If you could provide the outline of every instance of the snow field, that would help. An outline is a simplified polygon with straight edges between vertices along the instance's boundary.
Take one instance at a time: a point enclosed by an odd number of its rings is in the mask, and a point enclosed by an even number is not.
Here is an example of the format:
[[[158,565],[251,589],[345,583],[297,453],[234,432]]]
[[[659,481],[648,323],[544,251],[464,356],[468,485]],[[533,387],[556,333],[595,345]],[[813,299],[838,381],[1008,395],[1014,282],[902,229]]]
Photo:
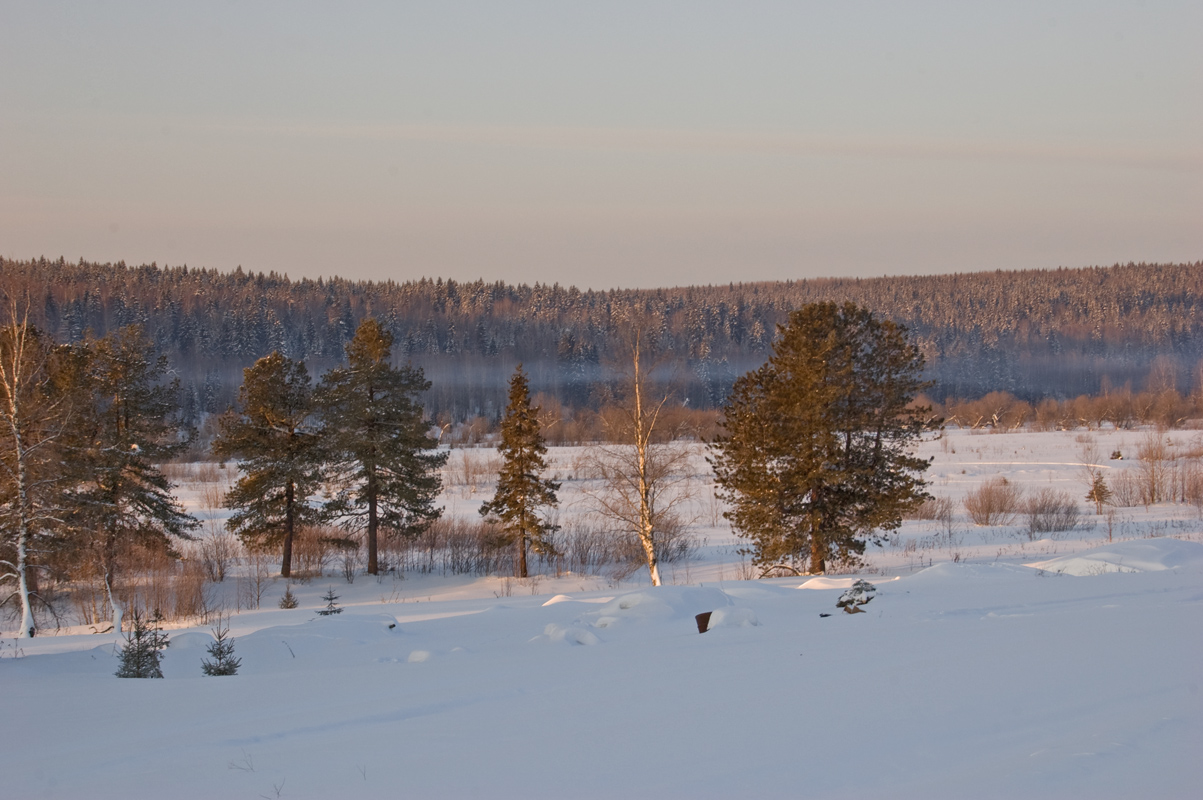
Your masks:
[[[1192,797],[1202,781],[1203,547],[1197,510],[1177,504],[1118,510],[1108,545],[1106,525],[1082,502],[1084,527],[1031,542],[1019,525],[980,530],[968,522],[958,500],[994,473],[1028,488],[1053,485],[1084,497],[1073,433],[980,435],[957,431],[923,448],[934,457],[932,492],[958,502],[952,531],[937,521],[907,521],[896,544],[870,550],[865,574],[747,581],[729,529],[698,520],[698,559],[667,574],[679,584],[650,588],[642,572],[620,582],[606,576],[547,576],[523,583],[492,577],[359,577],[351,586],[332,576],[293,586],[300,609],[276,609],[283,583],[272,585],[260,610],[235,613],[230,622],[242,668],[234,677],[201,677],[209,626],[173,629],[162,681],[116,680],[116,634],[46,636],[22,643],[0,659],[6,723],[0,730],[0,797],[318,797],[711,798],[762,795],[820,797]],[[876,584],[877,596],[853,617],[836,611],[836,599],[859,576]],[[474,514],[489,488],[448,487],[449,513]],[[575,477],[565,483],[561,525],[590,517]],[[1094,433],[1102,451],[1135,449],[1139,433]],[[334,586],[346,611],[335,617],[314,615],[328,586]],[[698,635],[693,616],[713,611],[709,632]],[[1185,450],[1197,434],[1173,432]],[[701,494],[693,502],[703,518],[710,502]],[[553,450],[558,469],[574,455]]]

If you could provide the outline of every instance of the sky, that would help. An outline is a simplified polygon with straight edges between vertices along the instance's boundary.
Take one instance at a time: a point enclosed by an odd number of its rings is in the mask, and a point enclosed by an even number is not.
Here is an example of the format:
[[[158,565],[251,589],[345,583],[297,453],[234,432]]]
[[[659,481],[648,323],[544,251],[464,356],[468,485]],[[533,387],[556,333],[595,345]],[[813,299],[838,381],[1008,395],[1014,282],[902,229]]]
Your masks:
[[[597,289],[852,276],[1203,260],[1203,2],[1052,2],[528,2],[21,2],[0,0],[0,255],[117,261],[375,279],[434,277],[570,284]]]

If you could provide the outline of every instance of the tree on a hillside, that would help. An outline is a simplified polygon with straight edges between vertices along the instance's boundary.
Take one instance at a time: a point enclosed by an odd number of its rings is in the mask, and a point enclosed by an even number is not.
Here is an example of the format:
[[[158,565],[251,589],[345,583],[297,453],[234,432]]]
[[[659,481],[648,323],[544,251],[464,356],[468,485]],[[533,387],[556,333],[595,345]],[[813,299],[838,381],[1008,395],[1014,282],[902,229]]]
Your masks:
[[[763,565],[809,557],[809,572],[824,572],[830,558],[852,559],[860,554],[875,530],[892,530],[900,524],[902,515],[926,499],[922,475],[929,462],[912,455],[912,447],[930,426],[929,409],[913,407],[912,401],[923,388],[923,357],[901,327],[852,304],[819,303],[795,311],[780,332],[768,362],[738,380],[724,408],[724,434],[712,444],[712,461],[721,495],[731,506],[726,515],[739,535],[751,539],[756,560]]]
[[[316,395],[326,433],[329,474],[338,493],[326,509],[333,515],[366,532],[369,574],[378,574],[378,539],[381,528],[398,535],[416,535],[426,529],[442,512],[434,504],[442,486],[439,471],[447,455],[436,451],[437,441],[430,436],[417,395],[431,387],[419,367],[394,367],[391,363],[392,336],[372,317],[363,322],[346,348],[348,365],[332,369],[323,376]]]
[[[112,595],[120,549],[134,544],[169,552],[172,537],[191,538],[190,531],[200,524],[182,508],[158,464],[182,452],[188,443],[185,430],[175,417],[178,407],[179,382],[166,380],[168,368],[166,357],[153,355],[154,347],[138,326],[128,326],[103,339],[85,343],[80,363],[86,364],[85,380],[91,395],[86,414],[80,414],[74,430],[73,467],[80,480],[74,523],[101,566],[113,613],[114,627],[119,630],[121,611]]]
[[[547,468],[546,455],[547,450],[538,420],[539,408],[532,408],[527,377],[519,364],[510,382],[509,401],[501,426],[501,442],[498,448],[503,460],[494,499],[481,505],[480,514],[500,521],[504,533],[504,542],[516,545],[518,578],[528,578],[527,550],[529,545],[538,553],[549,553],[552,549],[550,535],[558,528],[539,515],[539,509],[557,506],[559,483],[541,476]]]
[[[65,430],[73,422],[71,402],[76,399],[54,392],[56,350],[12,305],[10,322],[0,332],[0,557],[0,565],[5,571],[0,582],[15,584],[15,590],[3,599],[5,603],[15,597],[21,608],[20,638],[33,637],[36,629],[32,601],[36,599],[33,557],[37,548],[46,546],[64,514],[64,468],[61,442]]]
[[[222,459],[237,459],[242,475],[226,495],[225,506],[235,510],[227,525],[249,546],[282,546],[281,576],[290,577],[294,537],[300,526],[321,521],[320,510],[307,501],[319,491],[322,478],[321,435],[316,423],[312,389],[305,363],[288,359],[277,351],[244,370],[244,380],[240,393],[241,413],[229,413],[220,421],[220,433],[214,444],[214,453]]]
[[[590,463],[601,479],[601,490],[591,494],[597,511],[637,540],[653,585],[661,586],[660,563],[665,559],[669,537],[682,527],[678,509],[688,496],[681,490],[688,475],[689,451],[681,442],[675,442],[661,423],[661,413],[671,397],[671,392],[658,387],[652,377],[658,362],[650,318],[645,315],[632,314],[623,325],[616,368],[620,374],[614,404],[602,415],[610,443],[592,448]]]

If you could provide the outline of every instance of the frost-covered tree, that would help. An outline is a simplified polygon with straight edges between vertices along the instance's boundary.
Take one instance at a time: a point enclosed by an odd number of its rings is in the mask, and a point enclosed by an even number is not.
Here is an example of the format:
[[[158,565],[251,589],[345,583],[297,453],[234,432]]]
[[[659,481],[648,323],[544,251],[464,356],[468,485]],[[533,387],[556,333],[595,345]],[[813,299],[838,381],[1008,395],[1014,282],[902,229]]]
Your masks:
[[[437,441],[430,436],[417,395],[431,387],[419,367],[394,367],[391,362],[393,336],[371,317],[363,322],[346,348],[348,365],[332,369],[324,375],[315,395],[321,412],[325,434],[328,476],[337,493],[326,509],[332,516],[366,533],[368,574],[378,574],[378,539],[382,528],[397,535],[417,535],[442,514],[434,504],[442,486],[439,471],[447,456],[437,451]]]
[[[545,458],[547,450],[540,428],[537,407],[532,408],[527,377],[519,364],[510,382],[509,401],[501,426],[501,442],[498,448],[502,461],[496,491],[492,500],[483,504],[480,510],[481,515],[500,521],[505,542],[516,545],[518,578],[528,578],[527,550],[529,545],[538,553],[550,553],[553,547],[549,537],[557,528],[540,515],[539,509],[557,506],[559,483],[541,476],[548,466]]]
[[[244,381],[240,393],[241,412],[223,416],[213,452],[220,457],[237,459],[242,474],[226,496],[225,505],[235,511],[227,524],[248,546],[282,546],[281,576],[291,577],[292,546],[298,527],[322,520],[320,509],[307,501],[320,489],[322,474],[321,437],[317,422],[308,372],[304,364],[275,352],[244,370]]]

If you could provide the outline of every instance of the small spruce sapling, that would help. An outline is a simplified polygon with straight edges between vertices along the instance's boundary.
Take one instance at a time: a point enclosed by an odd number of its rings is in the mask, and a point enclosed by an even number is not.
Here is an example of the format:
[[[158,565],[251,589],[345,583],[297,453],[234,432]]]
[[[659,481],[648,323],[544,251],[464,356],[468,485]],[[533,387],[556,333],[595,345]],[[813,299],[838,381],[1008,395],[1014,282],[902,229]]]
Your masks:
[[[235,675],[241,663],[240,659],[234,657],[234,640],[229,637],[229,626],[219,619],[218,627],[212,630],[215,640],[207,647],[207,653],[214,660],[202,659],[202,672],[208,676],[224,676]]]
[[[290,585],[286,587],[286,591],[279,603],[279,608],[284,609],[294,609],[298,607],[299,603],[296,597],[292,594]]]
[[[326,601],[326,607],[317,611],[318,615],[327,616],[342,613],[343,609],[337,605],[336,601],[340,598],[334,592],[331,586],[327,593],[321,597]]]
[[[1111,491],[1107,485],[1105,479],[1102,475],[1096,475],[1093,480],[1091,488],[1086,497],[1087,500],[1093,502],[1096,507],[1096,514],[1102,515],[1103,511],[1103,505],[1109,501],[1112,495]]]
[[[120,654],[120,664],[115,676],[122,678],[163,678],[161,667],[162,650],[169,645],[168,637],[161,629],[162,617],[158,610],[148,622],[136,609],[133,614],[132,628],[128,633]]]
[[[862,579],[855,582],[849,589],[842,593],[837,603],[837,608],[843,608],[845,612],[851,614],[864,613],[860,607],[873,599],[876,590],[874,585]]]

